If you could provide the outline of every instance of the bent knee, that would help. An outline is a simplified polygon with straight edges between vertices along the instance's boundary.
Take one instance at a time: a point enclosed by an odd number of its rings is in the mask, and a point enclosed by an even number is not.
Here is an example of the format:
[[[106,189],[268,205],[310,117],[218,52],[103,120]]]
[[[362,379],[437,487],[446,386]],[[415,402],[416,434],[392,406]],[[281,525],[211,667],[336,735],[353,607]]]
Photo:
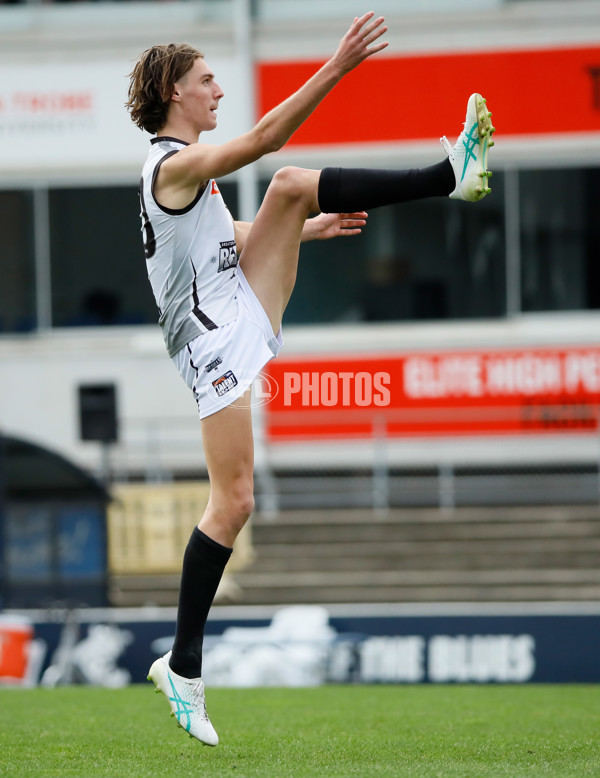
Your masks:
[[[297,167],[287,166],[278,170],[273,177],[269,189],[273,188],[278,196],[287,198],[291,201],[301,201],[312,196],[314,187],[312,179],[312,171]]]

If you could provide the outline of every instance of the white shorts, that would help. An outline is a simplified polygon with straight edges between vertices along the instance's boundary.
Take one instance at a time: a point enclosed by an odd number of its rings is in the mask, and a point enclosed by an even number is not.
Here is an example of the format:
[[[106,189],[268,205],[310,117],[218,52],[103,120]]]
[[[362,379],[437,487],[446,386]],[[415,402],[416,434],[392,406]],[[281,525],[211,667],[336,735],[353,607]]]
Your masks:
[[[239,282],[237,297],[238,307],[238,316],[233,322],[202,334],[182,348],[172,359],[180,374],[194,394],[201,419],[211,415],[229,405],[244,394],[267,362],[277,356],[282,345],[281,331],[275,335],[265,311],[249,284],[239,265],[237,271]]]

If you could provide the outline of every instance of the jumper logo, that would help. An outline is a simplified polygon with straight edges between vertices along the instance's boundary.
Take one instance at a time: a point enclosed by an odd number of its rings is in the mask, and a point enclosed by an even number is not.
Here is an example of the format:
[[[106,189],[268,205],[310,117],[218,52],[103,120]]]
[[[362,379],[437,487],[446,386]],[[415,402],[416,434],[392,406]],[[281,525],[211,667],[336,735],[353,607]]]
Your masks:
[[[476,154],[473,151],[476,145],[479,145],[478,124],[476,122],[469,131],[467,138],[463,142],[466,151],[465,158],[461,180],[461,182],[464,178],[470,159],[477,160]],[[473,135],[474,131],[476,134],[475,138]]]
[[[285,371],[283,383],[283,398],[284,406],[300,405],[304,407],[362,407],[373,406],[384,407],[389,406],[391,398],[389,386],[391,382],[390,374],[386,372],[371,373],[366,371],[355,372],[297,372]]]
[[[212,180],[211,191],[211,193],[209,194],[213,195],[220,194],[220,191],[217,186],[216,181]]]
[[[219,263],[218,272],[222,272],[238,265],[238,259],[235,240],[231,241],[224,241],[220,242],[219,259]]]

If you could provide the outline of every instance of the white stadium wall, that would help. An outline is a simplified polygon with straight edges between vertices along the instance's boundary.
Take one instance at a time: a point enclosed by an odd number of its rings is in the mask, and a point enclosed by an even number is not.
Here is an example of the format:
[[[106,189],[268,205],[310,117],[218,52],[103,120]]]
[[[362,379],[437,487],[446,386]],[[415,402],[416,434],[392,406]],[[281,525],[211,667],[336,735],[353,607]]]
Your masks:
[[[312,20],[258,17],[252,28],[239,15],[246,3],[193,3],[79,4],[69,7],[0,8],[0,135],[6,153],[0,156],[0,189],[99,184],[137,184],[146,150],[146,136],[131,124],[124,109],[128,73],[141,50],[158,41],[186,40],[202,49],[225,89],[214,143],[232,137],[277,93],[278,83],[290,84],[307,63],[319,63],[334,47],[346,23],[344,16]],[[99,445],[79,440],[77,393],[81,384],[116,384],[121,441],[112,448],[112,464],[118,475],[192,472],[204,466],[194,402],[167,359],[158,327],[148,326],[46,331],[0,337],[0,431],[45,445],[98,472],[103,462]],[[525,51],[540,57],[540,69],[555,57],[567,57],[575,69],[584,51],[587,70],[580,69],[577,94],[591,105],[581,120],[570,114],[564,126],[536,92],[518,114],[507,116],[508,136],[497,144],[495,165],[509,173],[525,165],[537,168],[600,164],[600,14],[598,2],[488,4],[476,13],[458,8],[452,13],[388,13],[390,47],[379,67],[401,77],[403,65],[417,73],[443,58],[479,56],[485,65],[501,55],[507,63]],[[600,345],[600,312],[523,315],[483,322],[360,324],[286,328],[284,357],[410,352],[553,348],[597,349]],[[240,178],[241,209],[253,207],[245,187],[284,164],[410,165],[439,159],[439,143],[431,132],[395,139],[349,133],[342,143],[331,141],[327,120],[277,154],[268,156],[253,168],[249,179]],[[498,439],[491,435],[397,438],[388,455],[399,463],[435,463],[442,458],[477,462],[498,457]],[[511,436],[501,447],[505,461],[598,460],[598,438],[588,432],[565,438]],[[320,442],[276,441],[275,455],[281,463],[360,462],[370,455],[368,440],[352,446],[330,440]],[[414,96],[414,85],[398,81],[378,85],[377,101],[389,101],[391,113]],[[427,91],[422,121],[426,123],[440,110]],[[440,95],[445,91],[447,75],[442,66],[434,78]],[[518,131],[519,123],[542,122],[540,132]],[[369,96],[368,79],[358,96],[360,110]],[[373,114],[368,127],[379,128],[386,122]],[[258,69],[251,67],[249,40]]]

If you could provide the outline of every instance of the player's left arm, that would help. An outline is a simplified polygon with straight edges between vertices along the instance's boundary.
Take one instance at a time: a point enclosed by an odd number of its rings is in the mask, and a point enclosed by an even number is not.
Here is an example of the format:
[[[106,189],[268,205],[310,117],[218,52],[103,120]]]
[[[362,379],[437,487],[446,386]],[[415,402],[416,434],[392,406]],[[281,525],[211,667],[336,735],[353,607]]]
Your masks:
[[[301,240],[304,242],[311,240],[323,240],[338,237],[346,237],[360,234],[366,223],[368,215],[365,211],[360,212],[336,214],[334,213],[322,213],[312,218],[306,220],[302,233]]]
[[[358,235],[366,224],[368,214],[364,211],[352,213],[335,214],[329,213],[322,213],[306,220],[301,237],[302,242],[313,240],[322,240],[337,237],[344,237]],[[242,253],[252,226],[251,222],[234,221],[236,248],[238,255]]]

